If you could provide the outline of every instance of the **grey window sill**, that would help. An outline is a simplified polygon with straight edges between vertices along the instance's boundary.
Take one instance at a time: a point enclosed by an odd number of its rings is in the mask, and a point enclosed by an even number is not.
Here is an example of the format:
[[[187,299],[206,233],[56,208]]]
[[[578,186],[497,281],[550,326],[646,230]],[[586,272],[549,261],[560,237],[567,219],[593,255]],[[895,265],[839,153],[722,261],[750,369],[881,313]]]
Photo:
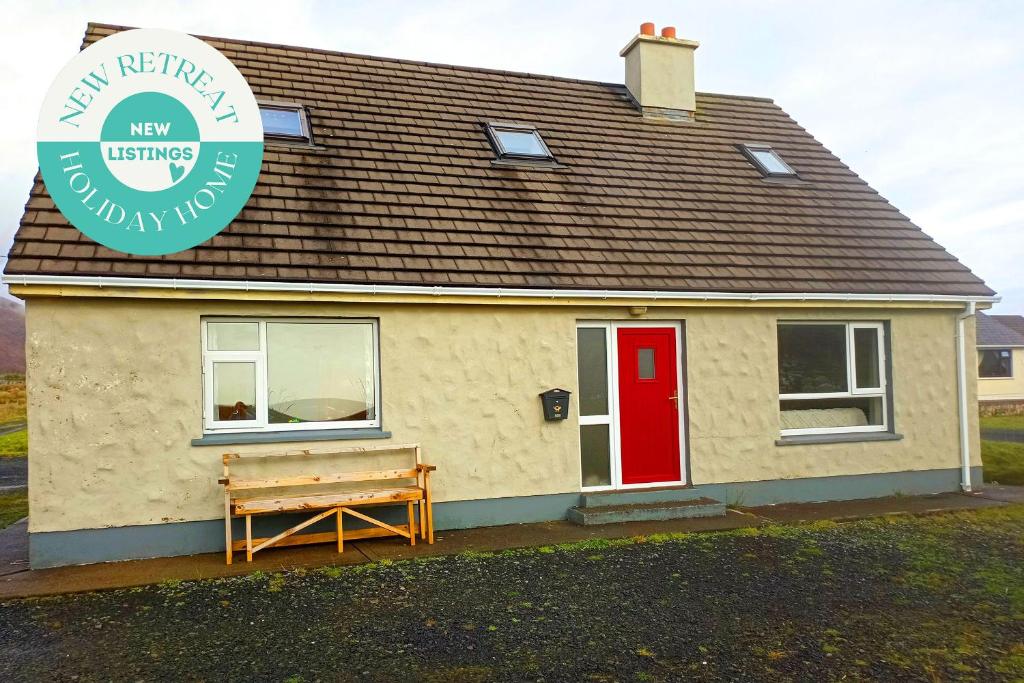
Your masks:
[[[902,434],[886,432],[868,432],[864,433],[816,434],[785,436],[776,440],[776,446],[789,446],[811,444],[820,444],[887,441],[896,441],[904,439]]]
[[[493,159],[491,162],[492,166],[526,169],[543,169],[547,170],[554,169],[565,169],[569,167],[555,161],[547,160],[509,159]]]
[[[344,429],[293,431],[262,431],[214,434],[207,434],[200,438],[192,439],[191,446],[203,446],[237,444],[279,443],[337,440],[372,439],[383,439],[392,437],[390,432],[374,428],[364,429]]]

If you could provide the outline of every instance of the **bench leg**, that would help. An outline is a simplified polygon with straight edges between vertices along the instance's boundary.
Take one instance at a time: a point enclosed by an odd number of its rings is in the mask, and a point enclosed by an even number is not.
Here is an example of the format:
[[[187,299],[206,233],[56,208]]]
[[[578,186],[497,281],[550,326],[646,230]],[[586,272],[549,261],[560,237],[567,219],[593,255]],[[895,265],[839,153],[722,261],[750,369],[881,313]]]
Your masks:
[[[253,557],[251,515],[245,515],[246,539],[246,556],[247,562],[251,562]]]
[[[338,514],[338,552],[341,553],[345,552],[345,534],[341,527],[343,526],[341,520],[342,516],[340,507],[336,511]]]
[[[413,501],[407,501],[408,528],[409,532],[410,545],[415,546],[416,542],[415,514]]]
[[[426,509],[424,500],[420,499],[418,502],[419,516],[419,531],[421,540],[426,540],[427,535],[426,522]]]
[[[225,506],[225,528],[226,550],[226,564],[231,566],[233,558],[233,540],[231,523],[230,506],[229,500],[226,499]]]
[[[432,510],[432,494],[431,490],[429,472],[425,472],[424,475],[425,494],[427,513],[427,528],[428,544],[434,544],[434,526]]]

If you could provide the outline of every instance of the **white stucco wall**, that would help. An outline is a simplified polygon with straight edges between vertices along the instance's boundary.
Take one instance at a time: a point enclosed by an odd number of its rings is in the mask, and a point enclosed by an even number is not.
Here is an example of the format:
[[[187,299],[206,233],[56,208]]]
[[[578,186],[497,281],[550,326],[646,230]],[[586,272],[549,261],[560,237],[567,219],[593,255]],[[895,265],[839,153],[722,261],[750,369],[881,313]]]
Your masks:
[[[221,452],[359,444],[351,441],[247,446],[192,447],[189,441],[202,435],[200,319],[204,315],[376,317],[380,320],[383,428],[393,434],[392,443],[421,442],[425,460],[437,465],[436,499],[442,501],[573,492],[581,488],[575,404],[568,422],[544,423],[537,393],[556,385],[576,391],[575,321],[629,318],[623,307],[379,304],[59,298],[37,298],[27,305],[30,466],[30,531],[37,532],[218,518],[222,513],[222,490],[218,483]],[[691,472],[694,484],[958,467],[953,310],[837,310],[695,307],[655,309],[646,318],[686,320]],[[776,447],[779,427],[775,322],[808,317],[891,321],[894,363],[895,423],[902,441]],[[972,417],[973,462],[979,464],[976,415]]]

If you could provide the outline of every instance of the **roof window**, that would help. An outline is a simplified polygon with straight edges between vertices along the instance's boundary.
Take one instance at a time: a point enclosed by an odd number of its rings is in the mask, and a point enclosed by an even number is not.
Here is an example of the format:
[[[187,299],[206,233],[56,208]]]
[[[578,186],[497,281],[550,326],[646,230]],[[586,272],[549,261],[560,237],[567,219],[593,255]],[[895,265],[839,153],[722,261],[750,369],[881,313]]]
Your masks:
[[[766,177],[796,178],[797,174],[779,155],[774,149],[767,145],[741,145],[740,149],[762,174]]]
[[[488,135],[499,159],[506,160],[531,160],[554,161],[553,157],[539,133],[534,127],[517,125],[489,123],[487,127]]]
[[[298,105],[270,104],[260,104],[259,106],[265,138],[271,139],[304,142],[310,142],[311,136],[304,108]]]

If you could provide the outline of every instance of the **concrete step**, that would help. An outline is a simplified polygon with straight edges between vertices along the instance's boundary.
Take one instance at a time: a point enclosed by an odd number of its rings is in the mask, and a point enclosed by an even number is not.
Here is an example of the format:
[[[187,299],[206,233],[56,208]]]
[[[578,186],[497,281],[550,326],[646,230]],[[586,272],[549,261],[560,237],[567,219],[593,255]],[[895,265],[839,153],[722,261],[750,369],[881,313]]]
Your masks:
[[[689,500],[667,501],[644,503],[632,503],[585,507],[581,506],[570,508],[567,515],[568,520],[574,523],[584,525],[592,525],[639,521],[650,521],[702,517],[724,516],[726,512],[725,504],[717,500],[704,497]]]
[[[700,490],[690,486],[665,486],[663,487],[591,492],[582,493],[580,497],[580,507],[597,507],[613,505],[638,504],[687,501],[697,499],[702,497]]]

